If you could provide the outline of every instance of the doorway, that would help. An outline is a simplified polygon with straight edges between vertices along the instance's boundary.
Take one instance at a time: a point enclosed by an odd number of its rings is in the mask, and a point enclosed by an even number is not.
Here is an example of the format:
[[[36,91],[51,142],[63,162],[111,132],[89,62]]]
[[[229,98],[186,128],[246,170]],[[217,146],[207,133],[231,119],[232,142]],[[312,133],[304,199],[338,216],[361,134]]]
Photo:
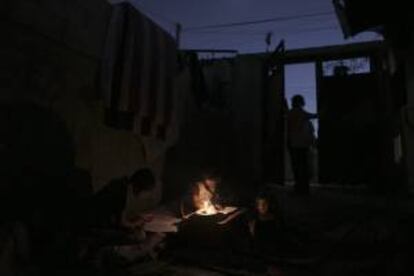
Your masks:
[[[289,110],[291,107],[291,99],[294,95],[299,94],[303,96],[305,100],[305,111],[312,113],[317,113],[318,108],[316,86],[316,72],[314,63],[302,63],[298,64],[291,64],[285,65],[285,95]],[[318,183],[318,151],[317,147],[313,147],[310,154],[311,168],[311,183]],[[289,154],[286,145],[285,148],[285,181],[289,184],[293,183],[293,176]],[[315,137],[318,137],[319,122],[317,119],[312,121],[315,132]]]
[[[322,63],[322,73],[319,85],[319,108],[324,113],[320,120],[319,142],[320,172],[320,182],[325,184],[358,185],[365,185],[375,182],[381,158],[378,149],[381,148],[379,139],[381,135],[379,121],[379,102],[380,90],[378,86],[377,75],[371,71],[371,64],[369,58],[362,57],[351,59],[326,61]]]

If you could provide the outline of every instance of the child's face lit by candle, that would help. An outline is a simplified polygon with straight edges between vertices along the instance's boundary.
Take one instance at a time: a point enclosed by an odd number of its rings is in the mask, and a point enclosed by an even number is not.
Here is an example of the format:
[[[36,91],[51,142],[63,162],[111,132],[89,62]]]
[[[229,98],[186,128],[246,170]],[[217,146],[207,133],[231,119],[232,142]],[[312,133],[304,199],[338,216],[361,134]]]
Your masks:
[[[263,215],[267,214],[269,209],[269,205],[267,200],[262,198],[258,198],[256,201],[256,208],[257,212],[261,215]]]
[[[204,183],[205,183],[205,184],[211,192],[215,192],[217,184],[217,182],[213,179],[206,179]]]
[[[193,190],[192,198],[194,206],[197,209],[208,209],[207,207],[213,206],[214,202],[213,202],[217,186],[217,181],[214,179],[206,179],[203,181],[197,182]]]

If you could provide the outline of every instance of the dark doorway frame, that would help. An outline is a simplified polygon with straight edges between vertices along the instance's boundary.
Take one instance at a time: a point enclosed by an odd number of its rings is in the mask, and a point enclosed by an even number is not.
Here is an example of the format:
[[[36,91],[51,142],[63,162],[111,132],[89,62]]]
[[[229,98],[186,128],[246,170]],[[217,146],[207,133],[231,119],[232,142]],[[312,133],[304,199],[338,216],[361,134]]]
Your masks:
[[[378,119],[381,124],[379,139],[379,144],[382,150],[381,160],[378,161],[378,175],[375,177],[381,182],[387,183],[393,174],[392,170],[393,166],[393,153],[392,138],[390,134],[393,127],[392,116],[392,99],[391,90],[388,84],[388,79],[382,68],[385,55],[385,47],[383,41],[373,41],[353,44],[332,46],[291,50],[285,51],[281,54],[277,54],[270,56],[269,66],[278,66],[281,73],[284,72],[284,65],[303,63],[315,63],[316,84],[317,106],[319,102],[321,83],[323,76],[323,63],[327,61],[351,59],[363,57],[369,57],[371,64],[371,70],[376,76],[380,88],[378,99],[377,108],[383,111]],[[284,76],[280,83],[284,88]],[[276,184],[283,184],[280,180]],[[282,164],[283,168],[284,171],[284,164]],[[378,185],[383,185],[379,182]]]

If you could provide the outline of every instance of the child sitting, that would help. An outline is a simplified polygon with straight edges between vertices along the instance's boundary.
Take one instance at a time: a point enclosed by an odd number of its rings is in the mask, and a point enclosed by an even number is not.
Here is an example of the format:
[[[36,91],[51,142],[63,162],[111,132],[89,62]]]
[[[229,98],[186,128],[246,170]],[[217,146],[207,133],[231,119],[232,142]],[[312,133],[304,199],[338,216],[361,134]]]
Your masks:
[[[275,199],[272,199],[271,196],[266,193],[261,193],[256,197],[255,204],[255,208],[254,213],[252,218],[249,222],[249,228],[251,236],[252,236],[255,249],[260,251],[264,253],[272,253],[277,248],[276,245],[281,238],[281,216],[277,212],[276,203]]]

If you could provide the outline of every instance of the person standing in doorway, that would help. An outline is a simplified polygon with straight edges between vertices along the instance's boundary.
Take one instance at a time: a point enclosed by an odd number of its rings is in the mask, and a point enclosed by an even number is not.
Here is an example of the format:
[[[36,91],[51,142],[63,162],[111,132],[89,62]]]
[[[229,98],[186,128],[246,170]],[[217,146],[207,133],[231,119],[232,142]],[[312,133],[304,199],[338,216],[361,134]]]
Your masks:
[[[291,100],[291,108],[288,112],[287,119],[287,137],[288,147],[290,154],[295,183],[295,192],[299,194],[309,194],[310,170],[309,154],[310,148],[314,145],[315,141],[314,128],[312,122],[309,120],[317,118],[317,114],[310,113],[304,110],[305,101],[302,95],[294,95]]]

